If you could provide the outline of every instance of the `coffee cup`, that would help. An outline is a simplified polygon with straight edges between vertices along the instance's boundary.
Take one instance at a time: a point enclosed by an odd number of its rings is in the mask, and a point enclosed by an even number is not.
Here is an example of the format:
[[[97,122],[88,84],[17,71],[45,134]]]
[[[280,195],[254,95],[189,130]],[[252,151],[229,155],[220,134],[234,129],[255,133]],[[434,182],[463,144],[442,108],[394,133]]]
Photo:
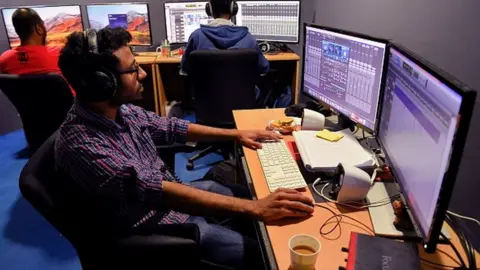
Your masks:
[[[325,116],[322,114],[318,112],[310,110],[305,108],[303,112],[302,119],[302,130],[313,130],[318,131],[323,129],[325,125]]]
[[[294,270],[311,270],[315,268],[315,265],[318,254],[321,249],[321,245],[319,241],[314,237],[309,235],[303,234],[298,234],[291,237],[289,241],[289,245],[291,260],[291,268]]]

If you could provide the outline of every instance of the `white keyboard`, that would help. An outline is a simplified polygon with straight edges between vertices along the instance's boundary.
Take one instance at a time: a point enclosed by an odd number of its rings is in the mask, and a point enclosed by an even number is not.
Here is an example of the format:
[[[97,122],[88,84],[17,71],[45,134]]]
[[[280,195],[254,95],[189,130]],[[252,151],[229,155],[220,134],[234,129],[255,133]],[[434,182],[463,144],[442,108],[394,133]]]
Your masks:
[[[284,141],[283,140],[278,142],[270,141],[262,143],[264,149],[257,149],[258,154],[270,192],[273,192],[279,188],[286,188],[297,189],[306,187],[307,185],[299,169],[297,164]]]

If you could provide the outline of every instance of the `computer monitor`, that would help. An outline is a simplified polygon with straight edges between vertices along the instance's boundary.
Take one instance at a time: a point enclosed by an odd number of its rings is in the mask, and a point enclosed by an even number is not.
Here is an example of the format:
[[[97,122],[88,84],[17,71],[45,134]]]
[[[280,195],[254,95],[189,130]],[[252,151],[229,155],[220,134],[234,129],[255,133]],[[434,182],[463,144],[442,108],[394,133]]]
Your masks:
[[[299,43],[300,19],[300,1],[238,1],[238,13],[235,18],[237,26],[244,26],[248,27],[250,32],[257,40],[262,41],[285,43]]]
[[[207,2],[174,2],[170,3],[164,3],[166,32],[168,40],[172,43],[187,43],[190,36],[196,29],[200,28],[200,25],[205,25],[211,22],[214,19],[206,14],[205,7]]]
[[[426,250],[433,252],[437,243],[448,205],[453,189],[456,176],[463,150],[476,96],[475,92],[459,84],[443,72],[425,62],[406,49],[397,45],[393,45],[390,49],[390,59],[386,76],[385,92],[383,96],[383,103],[378,131],[378,139],[394,177],[401,188],[409,213],[416,228],[423,238]]]
[[[325,103],[333,109],[353,121],[372,131],[376,129],[377,121],[378,105],[381,91],[384,69],[386,65],[386,50],[388,41],[359,34],[321,26],[305,24],[304,35],[305,41],[304,45],[303,92],[320,102]]]
[[[89,25],[91,29],[99,30],[107,26],[112,28],[121,27],[128,31],[132,36],[132,42],[128,45],[137,46],[151,46],[152,42],[151,27],[150,22],[149,7],[147,3],[119,3],[117,4],[100,4],[88,5],[86,6]]]
[[[44,22],[47,30],[47,46],[63,46],[66,42],[68,35],[76,31],[83,31],[83,25],[80,5],[62,5],[60,6],[28,6],[37,12]],[[4,23],[9,41],[10,49],[20,45],[20,40],[13,26],[12,19],[13,12],[19,7],[10,7],[8,8],[2,8],[2,14]]]

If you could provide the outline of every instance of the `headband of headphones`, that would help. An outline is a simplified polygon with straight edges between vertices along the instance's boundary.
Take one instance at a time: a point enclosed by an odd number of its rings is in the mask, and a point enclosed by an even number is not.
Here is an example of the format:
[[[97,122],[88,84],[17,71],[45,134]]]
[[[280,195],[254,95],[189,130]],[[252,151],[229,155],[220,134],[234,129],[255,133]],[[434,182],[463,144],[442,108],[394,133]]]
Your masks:
[[[82,98],[88,101],[96,102],[105,101],[114,96],[118,85],[116,76],[108,69],[102,65],[102,58],[99,53],[98,46],[97,32],[93,29],[88,29],[83,32],[85,52],[88,63],[87,67],[83,67],[85,73],[82,79]]]
[[[230,2],[230,5],[229,10],[231,15],[234,16],[238,13],[238,5],[235,0],[223,0],[227,2],[227,3]],[[210,2],[210,1],[206,3],[205,10],[208,16],[213,17],[213,12],[214,14],[213,8]]]
[[[96,30],[92,29],[88,29],[83,32],[84,37],[85,42],[86,40],[86,45],[87,53],[98,54],[98,46],[97,41],[98,43]]]

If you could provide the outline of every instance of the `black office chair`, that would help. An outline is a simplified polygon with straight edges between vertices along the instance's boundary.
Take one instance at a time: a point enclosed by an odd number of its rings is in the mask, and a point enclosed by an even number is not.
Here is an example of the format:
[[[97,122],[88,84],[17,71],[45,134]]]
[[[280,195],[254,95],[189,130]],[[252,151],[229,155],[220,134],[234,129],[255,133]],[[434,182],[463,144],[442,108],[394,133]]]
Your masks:
[[[230,50],[202,50],[194,51],[188,58],[190,68],[188,75],[194,87],[194,104],[197,123],[209,126],[223,128],[235,128],[232,110],[248,109],[252,109],[256,107],[256,101],[255,86],[260,76],[258,72],[258,54],[256,50],[252,49],[234,49]],[[194,168],[194,161],[208,154],[219,150],[223,150],[224,157],[230,158],[230,145],[222,144],[215,144],[209,146],[194,156],[188,159],[187,168],[190,170]]]
[[[73,96],[67,83],[59,74],[16,75],[0,74],[0,88],[15,107],[20,115],[22,121],[29,152],[33,153],[60,127],[73,103]]]
[[[38,150],[30,159],[21,172],[19,183],[22,194],[60,233],[70,241],[78,253],[83,269],[185,269],[190,266],[199,269],[226,269],[201,261],[201,251],[198,244],[199,238],[198,226],[194,224],[180,224],[156,226],[147,232],[122,238],[112,237],[92,220],[82,216],[80,208],[89,209],[88,202],[79,198],[74,199],[77,204],[70,203],[73,199],[67,198],[66,193],[70,197],[72,193],[67,193],[63,184],[67,182],[67,178],[55,169],[54,144],[57,133],[54,133]]]

